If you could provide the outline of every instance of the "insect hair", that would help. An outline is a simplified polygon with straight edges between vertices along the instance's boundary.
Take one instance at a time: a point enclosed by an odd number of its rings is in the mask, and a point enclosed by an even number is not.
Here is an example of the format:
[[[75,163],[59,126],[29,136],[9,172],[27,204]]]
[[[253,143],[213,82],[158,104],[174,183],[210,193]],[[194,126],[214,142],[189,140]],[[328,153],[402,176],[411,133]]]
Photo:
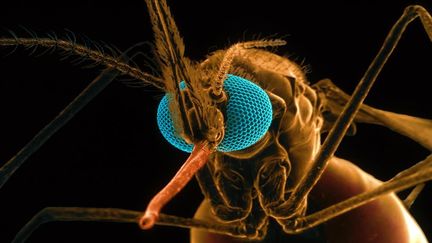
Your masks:
[[[134,56],[130,56],[131,59],[134,59]],[[141,191],[141,188],[138,188],[136,189]],[[167,235],[171,235],[171,233],[169,234],[165,234]],[[150,179],[153,180],[157,180],[155,179]],[[157,174],[157,175],[159,174],[155,173],[153,174]],[[182,202],[183,204],[183,201],[179,201]],[[317,65],[313,66],[316,67],[316,66]],[[139,194],[138,192],[137,194]],[[135,227],[134,225],[133,227]],[[150,239],[149,241],[151,241]],[[96,47],[96,49],[97,49],[97,48]],[[315,54],[314,53],[314,55],[315,55]],[[146,168],[147,168],[147,167],[146,166]],[[150,187],[149,186],[149,188],[150,188]],[[179,204],[180,204],[180,203],[179,202]],[[135,205],[135,204],[134,203],[134,205]],[[177,204],[177,206],[178,206],[178,205]],[[27,216],[28,216],[28,215],[27,214]]]
[[[0,46],[10,46],[15,48],[9,54],[9,55],[15,51],[18,46],[23,46],[26,50],[31,50],[29,55],[34,54],[38,48],[46,48],[40,55],[47,53],[58,52],[62,56],[61,60],[71,59],[73,57],[78,57],[72,60],[73,64],[78,65],[85,61],[92,61],[92,65],[87,65],[86,67],[91,68],[95,66],[100,65],[117,70],[122,74],[132,77],[147,84],[151,84],[158,88],[163,89],[164,87],[160,79],[152,75],[143,72],[138,68],[123,61],[117,48],[111,45],[100,44],[94,41],[90,41],[88,38],[84,38],[84,43],[80,44],[77,39],[76,35],[71,30],[66,30],[66,33],[63,38],[59,37],[55,34],[48,34],[44,37],[40,37],[26,28],[22,27],[30,36],[27,38],[18,37],[13,31],[8,31],[11,37],[7,38],[2,38],[0,41]]]

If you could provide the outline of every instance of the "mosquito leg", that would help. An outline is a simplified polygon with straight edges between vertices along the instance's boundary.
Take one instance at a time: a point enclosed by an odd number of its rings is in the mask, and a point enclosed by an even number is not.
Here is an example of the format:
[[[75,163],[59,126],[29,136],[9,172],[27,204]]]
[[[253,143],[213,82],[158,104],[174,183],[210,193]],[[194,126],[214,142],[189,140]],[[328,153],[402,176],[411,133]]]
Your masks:
[[[48,38],[39,38],[35,36],[34,38],[19,38],[11,31],[12,38],[0,38],[0,46],[15,46],[13,47],[21,46],[29,48],[43,47],[48,49],[61,49],[71,54],[79,56],[85,59],[92,60],[99,64],[105,65],[107,68],[111,68],[118,71],[124,75],[128,75],[147,84],[151,84],[160,89],[164,89],[165,85],[161,79],[147,73],[143,72],[137,68],[131,66],[126,63],[127,59],[125,55],[127,51],[123,54],[117,53],[118,56],[112,56],[106,55],[99,47],[98,50],[92,50],[82,45],[76,43],[76,40],[64,40],[58,39],[55,35]],[[112,48],[108,47],[108,49],[113,50]],[[112,52],[116,53],[117,49]]]
[[[110,222],[135,223],[141,212],[126,210],[122,209],[106,208],[88,208],[66,207],[47,207],[37,213],[18,233],[14,239],[12,243],[19,243],[23,242],[41,225],[45,223],[59,221],[89,221]]]
[[[400,172],[394,177],[390,180],[396,180],[403,177],[410,175],[412,175],[418,172],[427,168],[432,167],[432,160],[430,159],[426,159],[420,162],[419,162],[411,167]],[[431,156],[427,157],[430,158]]]
[[[393,178],[390,180],[396,180],[401,177],[414,174],[423,169],[431,166],[432,164],[432,160],[424,160],[409,168],[399,173]],[[409,209],[423,189],[425,185],[424,183],[417,185],[410,193],[404,201],[403,201],[405,206]]]
[[[403,202],[406,207],[407,208],[409,209],[412,205],[425,186],[425,184],[423,183],[418,185],[417,185],[410,193]]]
[[[432,120],[395,113],[374,108],[363,103],[353,122],[381,125],[409,138],[418,143],[430,151],[432,151]],[[327,113],[330,113],[326,116],[332,116],[329,120],[340,115],[345,104],[349,101],[350,97],[349,95],[345,93],[328,79],[323,79],[313,85],[313,87],[324,102],[324,108]]]
[[[382,184],[378,187],[374,189],[352,197],[346,200],[314,213],[304,217],[295,218],[291,220],[286,220],[284,230],[288,233],[297,234],[316,226],[342,214],[357,208],[382,196],[392,192],[397,192],[423,183],[432,179],[432,156],[429,156],[421,163],[429,165],[421,170],[418,170],[413,173],[407,173],[402,176],[398,176]]]
[[[393,26],[386,38],[381,48],[357,86],[351,98],[347,104],[328,135],[322,147],[311,166],[311,170],[302,178],[298,185],[293,191],[289,199],[279,207],[286,208],[293,212],[298,208],[317,182],[325,169],[329,159],[333,156],[341,141],[372,86],[378,75],[396,46],[409,23],[413,21],[415,18],[419,17],[431,41],[432,41],[432,18],[428,12],[422,7],[417,5],[413,5],[407,7],[402,15],[399,19]]]
[[[13,174],[26,160],[29,157],[35,152],[54,134],[70,120],[77,113],[84,107],[111,82],[113,81],[118,74],[118,72],[111,69],[107,69],[94,80],[52,121],[35,135],[33,139],[28,143],[12,158],[3,165],[0,169],[0,189]]]
[[[142,213],[141,211],[137,211],[112,208],[91,208],[69,207],[47,207],[36,214],[17,234],[12,243],[20,243],[25,242],[36,229],[41,225],[45,223],[60,221],[81,221],[104,222],[127,223],[138,223]],[[168,215],[160,214],[159,219],[156,224],[160,225],[173,226],[187,228],[196,228],[206,230],[212,232],[233,235],[238,235],[236,226],[219,224],[206,222],[199,220]]]

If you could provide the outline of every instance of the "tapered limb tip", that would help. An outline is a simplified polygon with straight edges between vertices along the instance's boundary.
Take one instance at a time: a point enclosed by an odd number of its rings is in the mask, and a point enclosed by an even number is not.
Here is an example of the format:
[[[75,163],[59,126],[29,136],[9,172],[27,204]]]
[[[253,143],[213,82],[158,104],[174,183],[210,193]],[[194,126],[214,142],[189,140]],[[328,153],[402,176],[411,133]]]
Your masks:
[[[139,223],[140,228],[144,230],[146,230],[152,228],[155,224],[159,217],[157,216],[159,216],[156,212],[152,212],[146,211],[144,215],[140,218]]]

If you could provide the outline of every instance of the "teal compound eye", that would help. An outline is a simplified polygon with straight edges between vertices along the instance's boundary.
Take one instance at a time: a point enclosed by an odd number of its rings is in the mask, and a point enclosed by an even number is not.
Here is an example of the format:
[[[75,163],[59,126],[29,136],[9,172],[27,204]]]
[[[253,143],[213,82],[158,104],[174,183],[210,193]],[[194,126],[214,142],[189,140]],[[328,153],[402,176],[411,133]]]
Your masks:
[[[225,131],[224,138],[216,149],[221,152],[231,152],[245,149],[259,141],[265,134],[269,128],[272,120],[272,106],[269,98],[266,92],[256,84],[246,79],[233,75],[228,75],[224,83],[223,89],[226,93],[228,98],[225,115]],[[157,124],[164,138],[175,147],[183,151],[190,153],[194,145],[186,142],[175,130],[169,109],[169,98],[167,94],[160,101],[157,112]],[[181,82],[181,88],[185,87],[184,82]]]

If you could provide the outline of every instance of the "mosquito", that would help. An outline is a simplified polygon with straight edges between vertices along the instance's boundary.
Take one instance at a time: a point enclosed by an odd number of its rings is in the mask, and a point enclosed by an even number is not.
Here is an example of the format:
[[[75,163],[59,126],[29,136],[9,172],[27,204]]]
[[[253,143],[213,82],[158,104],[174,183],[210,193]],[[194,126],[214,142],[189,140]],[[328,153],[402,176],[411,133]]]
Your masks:
[[[125,74],[164,90],[168,94],[166,100],[174,99],[164,109],[172,116],[174,133],[182,142],[170,142],[178,146],[192,146],[191,156],[188,160],[194,169],[187,177],[181,176],[181,180],[175,180],[153,199],[145,213],[118,209],[49,208],[42,211],[17,235],[16,242],[24,240],[48,215],[55,220],[84,220],[130,222],[139,222],[142,228],[151,228],[155,223],[199,228],[240,238],[259,239],[265,237],[270,218],[277,221],[286,234],[296,234],[322,223],[385,194],[419,185],[412,195],[416,195],[423,182],[430,179],[430,157],[400,174],[392,180],[371,191],[307,216],[307,196],[321,175],[353,119],[362,122],[384,125],[416,141],[428,149],[431,145],[428,136],[429,122],[423,119],[410,117],[412,123],[396,124],[393,120],[404,121],[399,115],[377,110],[367,106],[362,106],[362,102],[376,77],[396,44],[406,25],[418,16],[431,39],[431,19],[427,11],[418,6],[409,6],[394,27],[380,52],[368,70],[351,98],[338,89],[328,79],[310,87],[298,65],[260,49],[284,44],[283,40],[261,40],[239,43],[223,51],[217,52],[200,64],[191,63],[183,54],[182,41],[165,1],[147,1],[156,37],[156,49],[163,78],[146,73],[129,65],[127,52],[110,59],[77,44],[52,37],[28,39],[15,37],[2,39],[1,45],[47,45],[74,51],[81,55],[93,58],[113,69],[105,71],[95,81],[96,85],[87,89],[81,97],[91,99],[100,82],[114,79],[118,72]],[[224,85],[246,85],[258,85],[265,94],[262,102],[270,105],[271,123],[265,123],[265,132],[246,146],[235,147],[225,146],[223,141],[229,138],[227,114],[231,114],[228,105],[237,88],[228,92]],[[174,194],[167,191],[180,190],[195,172],[207,199],[211,201],[212,212],[225,223],[218,223],[187,219],[159,214],[160,209]],[[292,109],[298,109],[310,117],[307,129],[313,130],[304,142],[309,146],[296,155],[295,142],[285,141],[289,146],[275,147],[279,132],[284,130],[286,115]],[[306,103],[291,108],[280,93],[283,89],[278,86],[277,71],[267,67],[274,59],[277,64],[286,64],[289,71],[285,82],[292,85],[288,97],[306,98]],[[17,168],[14,163],[23,163],[20,153],[2,168],[4,184]],[[264,164],[250,163],[257,167],[250,182],[241,171],[253,171],[253,168],[242,167],[236,168],[229,166],[238,166],[243,160],[260,161]],[[86,102],[79,100],[61,114],[75,115],[75,106],[82,107]],[[216,166],[232,160],[227,169],[216,172]],[[324,131],[330,133],[320,147],[319,134]],[[266,69],[258,75],[249,69],[256,66]],[[304,163],[294,164],[296,156],[301,157],[306,156]],[[38,147],[32,142],[30,148],[34,151]],[[35,141],[42,145],[44,141],[36,137]],[[413,129],[424,133],[408,133]],[[239,200],[238,195],[249,195]],[[268,182],[272,186],[265,189]],[[54,123],[63,123],[56,119]],[[185,87],[180,84],[183,79]],[[272,172],[278,176],[272,177]],[[229,204],[239,204],[233,207]]]

